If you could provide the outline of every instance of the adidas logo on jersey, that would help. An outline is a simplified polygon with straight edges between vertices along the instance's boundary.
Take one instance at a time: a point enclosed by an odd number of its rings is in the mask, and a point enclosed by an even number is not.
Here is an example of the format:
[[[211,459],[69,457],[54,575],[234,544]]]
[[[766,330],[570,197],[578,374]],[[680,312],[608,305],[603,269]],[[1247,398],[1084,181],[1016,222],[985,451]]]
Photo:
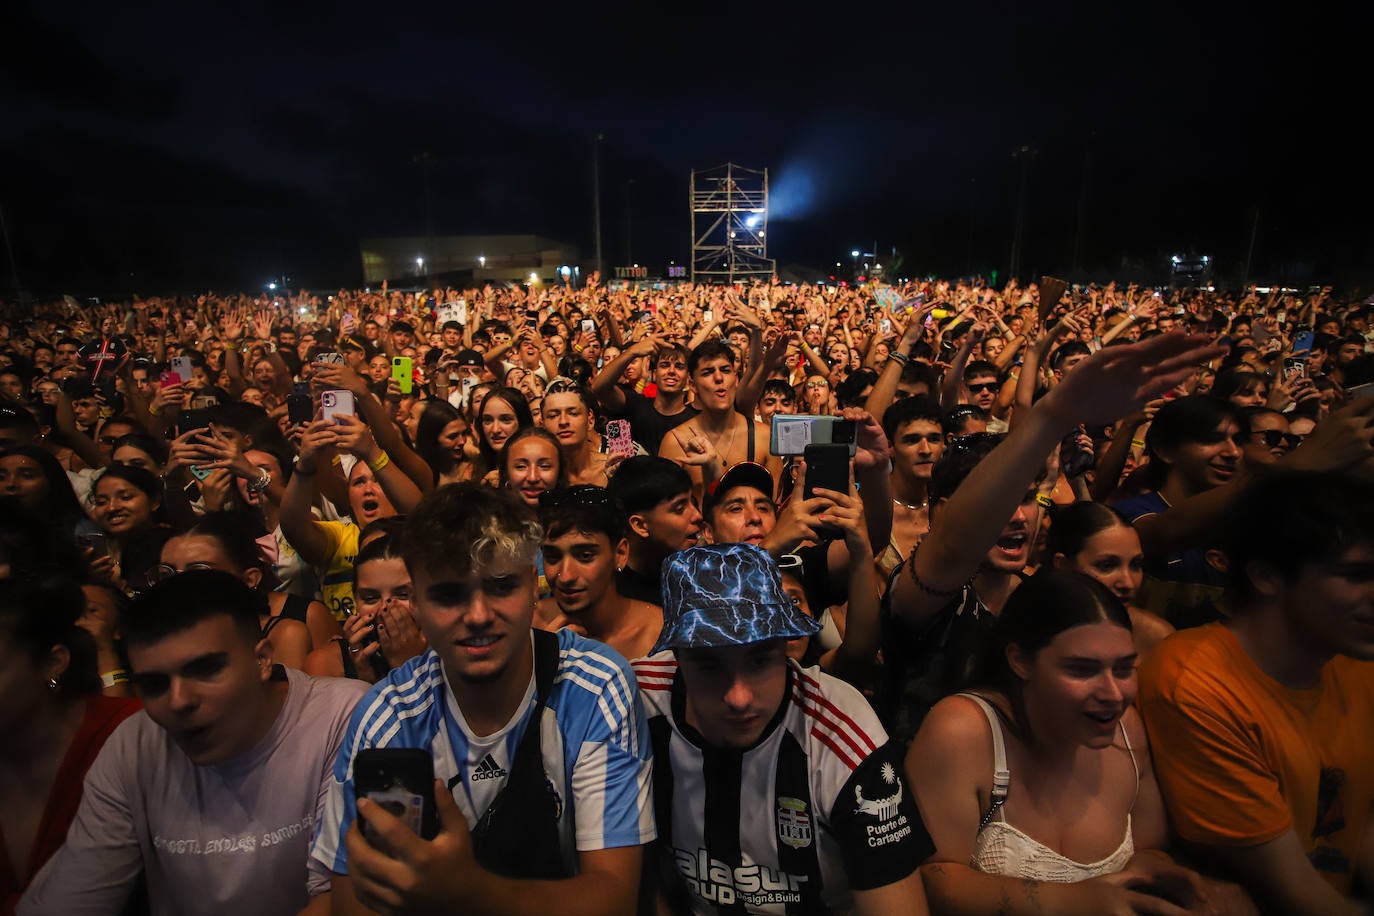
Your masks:
[[[476,781],[504,778],[508,775],[506,770],[498,765],[490,754],[487,754],[479,763],[472,773],[471,780]]]

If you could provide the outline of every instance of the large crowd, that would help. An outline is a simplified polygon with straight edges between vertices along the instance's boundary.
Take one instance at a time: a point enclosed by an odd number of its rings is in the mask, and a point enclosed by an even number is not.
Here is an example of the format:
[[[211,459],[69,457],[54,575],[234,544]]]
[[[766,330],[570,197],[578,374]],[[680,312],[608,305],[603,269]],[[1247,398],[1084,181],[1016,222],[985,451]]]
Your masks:
[[[0,911],[25,914],[692,913],[1026,914],[1369,913],[1374,896],[1374,306],[1322,290],[1161,289],[929,280],[898,284],[603,287],[595,276],[581,289],[563,285],[145,298],[94,304],[65,299],[3,314],[0,346]]]

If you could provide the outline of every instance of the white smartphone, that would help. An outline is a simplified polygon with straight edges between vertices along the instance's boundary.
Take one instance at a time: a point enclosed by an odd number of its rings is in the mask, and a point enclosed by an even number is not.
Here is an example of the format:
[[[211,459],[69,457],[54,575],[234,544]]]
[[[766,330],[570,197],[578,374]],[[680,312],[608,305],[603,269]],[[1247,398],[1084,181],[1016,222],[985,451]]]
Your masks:
[[[182,383],[191,381],[193,377],[193,364],[190,357],[182,356],[178,356],[171,359],[171,368],[179,377]]]
[[[581,328],[583,332],[590,335],[596,333],[596,326],[594,320],[588,319],[584,319],[581,323]]]
[[[352,417],[356,412],[354,396],[351,391],[340,389],[331,389],[321,393],[321,413],[322,419],[337,423],[339,417],[347,415]]]

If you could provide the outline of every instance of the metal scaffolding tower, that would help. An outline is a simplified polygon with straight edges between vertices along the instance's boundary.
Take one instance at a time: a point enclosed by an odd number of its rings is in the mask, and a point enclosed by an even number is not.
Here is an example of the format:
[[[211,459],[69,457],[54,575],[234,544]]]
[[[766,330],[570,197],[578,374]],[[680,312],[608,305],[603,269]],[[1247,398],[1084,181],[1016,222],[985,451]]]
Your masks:
[[[767,257],[766,237],[768,216],[768,170],[752,170],[728,163],[712,170],[692,170],[689,202],[693,245],[691,281],[702,283],[732,283],[739,279],[770,278],[775,274],[775,262]]]

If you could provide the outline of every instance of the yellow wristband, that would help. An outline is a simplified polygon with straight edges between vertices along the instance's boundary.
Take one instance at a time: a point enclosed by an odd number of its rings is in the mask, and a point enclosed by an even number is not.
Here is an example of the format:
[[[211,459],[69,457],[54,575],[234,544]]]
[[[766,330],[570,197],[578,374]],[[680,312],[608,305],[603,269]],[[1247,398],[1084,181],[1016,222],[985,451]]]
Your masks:
[[[380,456],[374,461],[368,463],[368,466],[374,474],[379,472],[390,464],[390,457],[384,450]]]
[[[1146,445],[1145,441],[1140,439],[1132,439],[1131,444],[1133,447],[1142,448]]]
[[[1035,498],[1037,503],[1042,507],[1049,508],[1052,506],[1052,501],[1049,495],[1044,493],[1037,493]]]
[[[160,414],[159,410],[151,405],[150,405],[148,409],[149,414],[156,417]]]

